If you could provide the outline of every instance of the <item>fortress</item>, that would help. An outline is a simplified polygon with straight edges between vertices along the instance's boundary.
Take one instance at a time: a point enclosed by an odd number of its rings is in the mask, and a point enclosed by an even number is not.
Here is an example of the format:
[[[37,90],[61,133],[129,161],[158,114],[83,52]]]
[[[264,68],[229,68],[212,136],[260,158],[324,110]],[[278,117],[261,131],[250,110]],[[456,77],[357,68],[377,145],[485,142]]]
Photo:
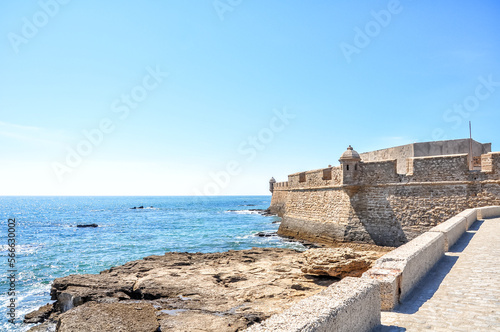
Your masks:
[[[269,182],[272,195],[270,211],[283,218],[278,233],[281,235],[316,242],[362,242],[388,246],[398,246],[409,241],[438,224],[468,208],[496,205],[500,205],[500,152],[491,153],[491,143],[483,144],[470,139],[417,143],[359,154],[350,147],[340,157],[340,166],[290,174],[287,182],[276,182],[273,177]]]

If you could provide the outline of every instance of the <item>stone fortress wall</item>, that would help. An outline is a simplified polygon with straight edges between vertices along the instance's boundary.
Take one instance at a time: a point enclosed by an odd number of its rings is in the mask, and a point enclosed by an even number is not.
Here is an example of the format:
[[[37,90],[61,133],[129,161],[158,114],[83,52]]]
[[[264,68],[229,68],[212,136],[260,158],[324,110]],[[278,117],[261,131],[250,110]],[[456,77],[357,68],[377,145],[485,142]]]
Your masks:
[[[270,210],[283,218],[278,233],[285,236],[317,242],[363,242],[391,246],[398,246],[407,242],[461,211],[470,208],[500,204],[500,152],[490,153],[491,145],[466,140],[419,143],[361,154],[349,148],[340,159],[340,166],[297,173],[289,175],[287,182],[271,182],[270,186],[273,193]],[[471,144],[476,163],[474,167],[470,164],[469,153],[460,153]],[[420,156],[442,152],[444,155]],[[375,160],[386,157],[394,158],[390,160]],[[405,171],[401,172],[401,163]]]
[[[413,157],[438,156],[442,155],[463,154],[468,154],[472,147],[472,156],[477,158],[484,154],[491,152],[491,143],[483,144],[473,140],[465,139],[459,139],[457,140],[453,140],[429,142],[416,143],[363,153],[360,154],[361,159],[365,162],[388,160],[397,160],[398,169],[397,170],[399,174],[407,174],[407,159]]]

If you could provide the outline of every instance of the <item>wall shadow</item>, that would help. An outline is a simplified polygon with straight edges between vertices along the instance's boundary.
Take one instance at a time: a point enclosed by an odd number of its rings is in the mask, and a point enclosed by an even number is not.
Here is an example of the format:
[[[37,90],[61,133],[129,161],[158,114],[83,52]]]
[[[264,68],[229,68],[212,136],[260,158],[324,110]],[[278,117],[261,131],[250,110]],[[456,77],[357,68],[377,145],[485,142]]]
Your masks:
[[[394,312],[406,314],[415,314],[423,304],[432,298],[444,279],[459,259],[459,255],[453,255],[453,253],[460,253],[465,249],[484,221],[482,220],[478,220],[470,227],[469,231],[465,232],[457,242],[450,248],[449,252],[450,254],[443,256],[435,265],[417,285],[411,293],[406,297],[404,301],[397,306],[393,311]]]
[[[476,220],[476,222],[475,222],[470,226],[469,231],[475,231],[479,230],[479,229],[484,222],[484,220]]]
[[[386,246],[397,247],[408,242],[407,234],[405,232],[401,223],[397,220],[387,197],[378,198],[377,207],[385,211],[389,212],[390,216],[386,216],[381,218],[373,214],[371,203],[365,194],[361,192],[349,197],[355,214],[350,217],[357,220],[346,227],[345,234],[346,238],[354,234],[357,239],[362,239],[367,242],[372,242],[377,245],[382,246]],[[359,226],[358,230],[355,226]]]
[[[396,326],[390,325],[392,326],[383,325],[377,326],[379,327],[374,328],[372,332],[400,332],[407,331],[407,329],[403,327]]]
[[[404,300],[404,301],[394,308],[392,312],[407,314],[413,314],[417,312],[422,305],[432,298],[446,276],[458,260],[458,256],[450,256],[444,255],[417,285]]]
[[[452,253],[461,253],[468,245],[477,231],[481,226],[484,222],[484,220],[478,220],[472,224],[468,231],[465,232],[460,238],[453,246],[449,248],[449,252]]]

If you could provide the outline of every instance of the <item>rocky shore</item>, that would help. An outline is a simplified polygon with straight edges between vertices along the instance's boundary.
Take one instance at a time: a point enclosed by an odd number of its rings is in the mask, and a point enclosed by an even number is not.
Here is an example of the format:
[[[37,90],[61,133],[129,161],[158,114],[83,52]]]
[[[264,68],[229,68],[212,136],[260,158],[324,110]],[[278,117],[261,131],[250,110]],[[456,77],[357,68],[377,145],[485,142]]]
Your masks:
[[[359,276],[370,267],[373,261],[387,252],[390,248],[356,244],[343,244],[336,248],[315,248],[302,252],[288,249],[270,248],[255,248],[247,250],[203,254],[199,253],[167,253],[162,256],[151,256],[103,271],[96,275],[71,275],[54,280],[51,291],[51,297],[55,302],[25,316],[25,323],[42,323],[34,327],[30,331],[183,331],[240,331],[286,309],[299,300],[312,295],[346,276]]]

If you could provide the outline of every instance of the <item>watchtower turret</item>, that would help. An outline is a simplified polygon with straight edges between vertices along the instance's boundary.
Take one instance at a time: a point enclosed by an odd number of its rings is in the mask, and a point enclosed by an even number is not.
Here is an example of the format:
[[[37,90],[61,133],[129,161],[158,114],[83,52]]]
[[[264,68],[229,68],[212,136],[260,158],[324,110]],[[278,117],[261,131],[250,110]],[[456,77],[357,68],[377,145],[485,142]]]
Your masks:
[[[342,155],[339,160],[343,171],[344,182],[347,182],[344,180],[351,180],[357,175],[359,168],[359,164],[361,160],[359,153],[354,150],[350,144],[347,149]]]
[[[272,194],[274,189],[274,183],[275,185],[276,181],[273,176],[269,181],[269,189]]]

